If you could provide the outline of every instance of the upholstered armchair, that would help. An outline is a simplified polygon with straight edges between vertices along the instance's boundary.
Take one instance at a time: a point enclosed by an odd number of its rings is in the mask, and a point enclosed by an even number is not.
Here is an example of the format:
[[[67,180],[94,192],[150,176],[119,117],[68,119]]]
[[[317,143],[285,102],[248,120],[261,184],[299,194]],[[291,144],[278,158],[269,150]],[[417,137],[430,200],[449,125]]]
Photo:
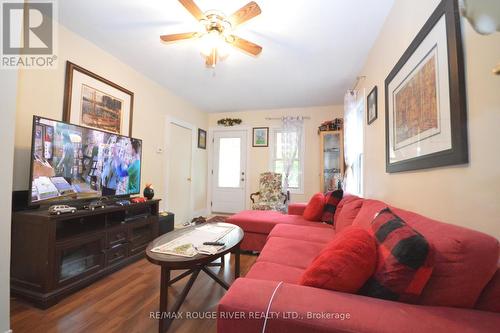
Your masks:
[[[286,211],[286,202],[288,198],[286,194],[282,192],[282,175],[279,173],[269,172],[260,174],[259,188],[259,192],[253,193],[249,196],[252,202],[252,210],[267,210]],[[253,198],[257,196],[257,199]]]

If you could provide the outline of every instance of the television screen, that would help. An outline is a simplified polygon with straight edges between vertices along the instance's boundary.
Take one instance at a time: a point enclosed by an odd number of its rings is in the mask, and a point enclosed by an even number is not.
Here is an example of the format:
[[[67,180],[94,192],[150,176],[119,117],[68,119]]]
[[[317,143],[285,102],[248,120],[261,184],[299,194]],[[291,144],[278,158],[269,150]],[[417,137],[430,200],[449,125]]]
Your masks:
[[[140,193],[141,159],[142,142],[141,140],[93,129],[65,123],[35,116],[33,124],[33,132],[31,170],[31,203],[35,204],[66,201],[71,200],[97,198],[103,196],[115,196],[135,194]]]

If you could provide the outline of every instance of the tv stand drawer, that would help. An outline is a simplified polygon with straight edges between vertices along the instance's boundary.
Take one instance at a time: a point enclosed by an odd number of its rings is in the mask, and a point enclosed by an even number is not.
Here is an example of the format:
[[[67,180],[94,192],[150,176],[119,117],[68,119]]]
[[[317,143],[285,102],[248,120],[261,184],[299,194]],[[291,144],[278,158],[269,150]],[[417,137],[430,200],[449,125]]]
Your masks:
[[[121,244],[113,247],[106,251],[106,266],[108,266],[120,261],[128,257],[128,244]]]
[[[119,227],[121,228],[116,228],[111,230],[107,232],[106,244],[106,248],[113,248],[118,245],[125,243],[128,241],[128,233],[127,228],[123,227]]]
[[[148,244],[155,236],[155,227],[158,223],[151,223],[149,220],[149,223],[142,223],[134,225],[129,228],[130,253],[130,254],[134,254],[138,252],[143,251]]]

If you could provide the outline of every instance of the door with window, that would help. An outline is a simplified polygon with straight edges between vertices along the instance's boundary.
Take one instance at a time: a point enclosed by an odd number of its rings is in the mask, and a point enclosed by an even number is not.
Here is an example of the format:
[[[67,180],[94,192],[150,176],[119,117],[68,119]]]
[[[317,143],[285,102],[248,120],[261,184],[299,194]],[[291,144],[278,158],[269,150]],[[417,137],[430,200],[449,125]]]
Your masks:
[[[235,213],[245,209],[246,179],[246,155],[247,131],[216,131],[214,134],[214,151],[212,177],[213,181],[212,190],[212,212],[223,213]]]

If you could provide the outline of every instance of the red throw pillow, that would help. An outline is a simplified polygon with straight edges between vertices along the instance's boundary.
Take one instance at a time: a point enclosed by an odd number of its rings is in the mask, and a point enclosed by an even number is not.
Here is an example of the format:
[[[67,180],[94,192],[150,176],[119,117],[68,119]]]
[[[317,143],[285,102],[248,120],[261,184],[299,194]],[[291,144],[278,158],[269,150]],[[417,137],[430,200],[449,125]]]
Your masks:
[[[429,279],[433,270],[433,248],[426,238],[408,225],[388,208],[384,208],[374,218],[371,229],[378,245],[378,263],[375,273],[366,283],[360,291],[362,295],[390,300],[415,303]]]
[[[316,193],[310,200],[307,205],[303,213],[303,217],[307,220],[312,221],[321,221],[322,216],[325,203],[325,199],[323,194],[321,193]]]
[[[351,293],[355,293],[361,288],[374,272],[376,266],[377,254],[377,248],[375,239],[369,232],[364,229],[359,227],[351,226],[336,235],[313,261],[303,274],[301,279],[300,284],[319,288]]]

